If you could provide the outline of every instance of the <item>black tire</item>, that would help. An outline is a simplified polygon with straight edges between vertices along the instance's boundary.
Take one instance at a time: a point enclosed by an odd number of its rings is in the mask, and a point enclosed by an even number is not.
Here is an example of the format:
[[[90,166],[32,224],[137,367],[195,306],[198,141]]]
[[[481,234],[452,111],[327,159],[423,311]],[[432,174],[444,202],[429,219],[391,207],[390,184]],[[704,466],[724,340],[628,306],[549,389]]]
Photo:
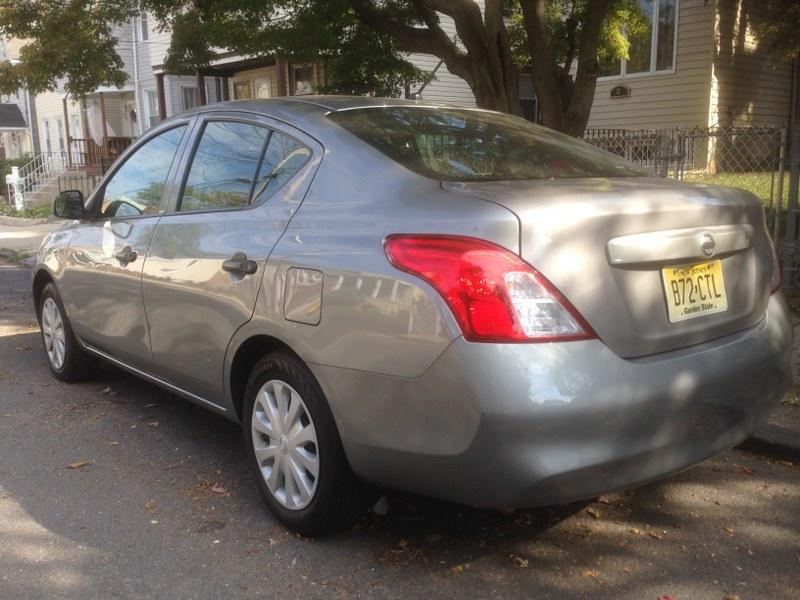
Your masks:
[[[84,352],[76,339],[68,319],[60,296],[54,283],[50,282],[44,286],[39,299],[39,313],[37,317],[39,322],[43,345],[47,355],[47,343],[42,325],[43,319],[43,313],[47,300],[51,299],[57,307],[63,325],[64,337],[64,354],[63,363],[56,367],[48,354],[48,366],[55,377],[60,380],[69,383],[85,380],[96,371],[97,360]]]
[[[336,425],[329,407],[319,386],[309,369],[298,358],[283,352],[268,354],[258,361],[252,371],[246,388],[243,425],[246,459],[255,477],[260,495],[271,512],[287,527],[306,536],[317,536],[338,532],[349,528],[367,510],[371,495],[368,487],[352,473],[344,452]],[[270,490],[264,478],[254,448],[252,421],[258,393],[265,384],[275,380],[288,384],[297,392],[305,405],[316,433],[316,451],[319,463],[319,473],[316,479],[316,490],[307,506],[300,509],[290,509],[283,505]]]

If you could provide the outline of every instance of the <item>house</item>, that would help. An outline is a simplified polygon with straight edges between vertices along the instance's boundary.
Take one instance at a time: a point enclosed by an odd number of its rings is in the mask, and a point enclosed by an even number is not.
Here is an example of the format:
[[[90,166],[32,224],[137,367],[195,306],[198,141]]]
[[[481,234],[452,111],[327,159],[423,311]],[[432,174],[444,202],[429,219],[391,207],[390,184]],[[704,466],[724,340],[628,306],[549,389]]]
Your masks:
[[[649,26],[643,35],[631,40],[630,59],[601,65],[602,76],[598,80],[588,128],[666,129],[678,127],[772,126],[783,127],[788,123],[792,83],[792,64],[767,44],[760,42],[757,29],[767,16],[764,3],[739,0],[638,0]]]
[[[35,107],[32,101],[32,97],[25,88],[20,88],[13,93],[0,96],[0,158],[19,159],[39,151],[36,129]],[[19,60],[19,51],[23,44],[20,40],[10,39],[0,36],[0,62],[6,61],[15,62]]]

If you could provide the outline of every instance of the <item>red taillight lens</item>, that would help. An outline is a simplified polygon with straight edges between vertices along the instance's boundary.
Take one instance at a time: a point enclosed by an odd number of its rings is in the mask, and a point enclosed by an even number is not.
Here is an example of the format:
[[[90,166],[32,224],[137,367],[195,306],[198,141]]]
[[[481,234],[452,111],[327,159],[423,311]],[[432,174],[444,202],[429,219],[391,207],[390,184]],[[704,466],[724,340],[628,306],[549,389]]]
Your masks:
[[[441,235],[412,235],[398,234],[387,237],[384,243],[385,252],[392,265],[401,270],[422,278],[437,290],[451,309],[466,339],[484,342],[536,342],[578,340],[596,337],[591,328],[568,301],[537,271],[513,253],[492,243],[468,237]]]

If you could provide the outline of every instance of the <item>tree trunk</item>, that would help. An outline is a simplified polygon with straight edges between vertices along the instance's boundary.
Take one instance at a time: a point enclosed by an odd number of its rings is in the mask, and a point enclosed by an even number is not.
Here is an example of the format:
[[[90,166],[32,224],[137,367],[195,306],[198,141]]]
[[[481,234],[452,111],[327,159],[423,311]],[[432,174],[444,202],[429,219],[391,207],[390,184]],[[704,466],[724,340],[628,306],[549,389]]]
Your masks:
[[[522,114],[518,90],[518,73],[513,61],[508,33],[503,18],[503,0],[486,0],[483,15],[475,2],[438,0],[410,0],[418,18],[426,27],[417,27],[389,16],[375,3],[369,0],[348,0],[356,15],[363,23],[392,38],[399,49],[406,52],[428,54],[441,58],[449,71],[467,82],[473,92],[479,107],[515,114]],[[439,12],[453,19],[463,49],[443,31],[439,23]]]
[[[590,114],[599,71],[597,53],[602,26],[611,0],[588,0],[583,17],[574,83],[569,75],[572,65],[557,65],[552,52],[545,16],[546,0],[521,0],[521,7],[532,59],[533,81],[538,100],[541,122],[546,126],[580,138],[584,133]]]

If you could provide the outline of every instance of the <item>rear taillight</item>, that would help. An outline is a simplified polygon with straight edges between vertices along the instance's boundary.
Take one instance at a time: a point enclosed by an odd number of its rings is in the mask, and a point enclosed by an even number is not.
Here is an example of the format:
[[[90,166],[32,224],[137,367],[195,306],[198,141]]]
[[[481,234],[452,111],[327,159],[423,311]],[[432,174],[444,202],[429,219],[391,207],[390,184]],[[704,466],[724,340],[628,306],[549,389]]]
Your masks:
[[[537,271],[512,252],[489,242],[468,237],[441,235],[414,235],[399,234],[388,236],[384,243],[385,252],[392,266],[421,278],[434,287],[447,303],[467,340],[485,342],[538,342],[580,340],[596,337],[591,328],[568,301]]]

